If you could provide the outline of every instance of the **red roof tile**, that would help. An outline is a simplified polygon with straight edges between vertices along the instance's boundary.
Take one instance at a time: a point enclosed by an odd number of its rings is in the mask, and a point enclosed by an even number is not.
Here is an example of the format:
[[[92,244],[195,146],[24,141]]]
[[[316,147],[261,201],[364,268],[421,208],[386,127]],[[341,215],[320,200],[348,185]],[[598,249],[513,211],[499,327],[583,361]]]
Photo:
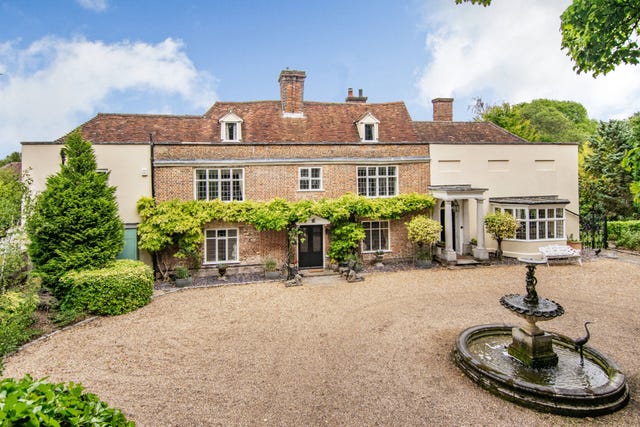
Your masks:
[[[448,122],[444,121],[424,122],[414,122],[414,127],[417,134],[418,141],[429,143],[509,143],[518,144],[527,143],[529,142],[490,122]]]

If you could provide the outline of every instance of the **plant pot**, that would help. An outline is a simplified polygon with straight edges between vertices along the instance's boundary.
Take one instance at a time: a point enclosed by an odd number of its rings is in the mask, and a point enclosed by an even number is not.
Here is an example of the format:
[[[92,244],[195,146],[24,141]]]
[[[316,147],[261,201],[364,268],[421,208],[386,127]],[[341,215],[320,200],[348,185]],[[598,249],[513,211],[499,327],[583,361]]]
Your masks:
[[[582,243],[579,241],[567,241],[567,245],[573,248],[574,249],[581,250],[582,248]]]
[[[278,271],[265,271],[265,279],[269,280],[273,280],[280,279],[280,272]]]
[[[175,281],[175,286],[178,287],[185,287],[190,286],[193,284],[193,280],[192,277],[187,277],[189,278],[179,278],[181,279],[176,278]]]

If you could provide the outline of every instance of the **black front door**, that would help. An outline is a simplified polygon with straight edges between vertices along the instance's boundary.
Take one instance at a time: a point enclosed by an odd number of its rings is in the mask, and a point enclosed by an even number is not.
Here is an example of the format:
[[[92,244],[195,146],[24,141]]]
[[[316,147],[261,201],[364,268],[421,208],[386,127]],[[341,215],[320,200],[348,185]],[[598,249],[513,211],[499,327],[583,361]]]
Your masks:
[[[300,268],[323,268],[323,259],[324,255],[323,244],[323,225],[305,225],[299,227],[302,233],[298,245],[298,259]]]

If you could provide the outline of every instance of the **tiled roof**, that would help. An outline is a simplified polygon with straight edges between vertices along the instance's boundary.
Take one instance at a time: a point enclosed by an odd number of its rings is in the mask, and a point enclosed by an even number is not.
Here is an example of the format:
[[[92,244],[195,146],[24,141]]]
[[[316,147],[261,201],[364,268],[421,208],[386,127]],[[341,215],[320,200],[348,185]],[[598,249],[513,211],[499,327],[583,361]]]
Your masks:
[[[379,142],[416,142],[416,137],[411,118],[403,102],[373,104],[357,103],[332,103],[304,102],[304,116],[300,118],[282,117],[280,101],[258,101],[254,102],[217,102],[202,116],[145,115],[123,114],[99,114],[81,126],[83,136],[90,141],[98,143],[121,143],[148,142],[151,132],[155,143],[196,142],[220,142],[219,119],[231,111],[243,119],[242,130],[242,142],[355,142],[360,140],[355,123],[358,118],[369,112],[379,120]]]
[[[417,133],[418,141],[430,143],[460,143],[464,144],[483,143],[504,143],[521,144],[529,142],[489,122],[449,122],[443,121],[421,122],[414,122],[414,127]]]

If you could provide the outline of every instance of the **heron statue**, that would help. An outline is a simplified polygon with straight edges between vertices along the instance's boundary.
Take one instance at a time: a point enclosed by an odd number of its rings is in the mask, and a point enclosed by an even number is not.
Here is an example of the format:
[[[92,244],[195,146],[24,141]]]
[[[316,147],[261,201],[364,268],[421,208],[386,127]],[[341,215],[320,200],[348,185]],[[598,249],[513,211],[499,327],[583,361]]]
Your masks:
[[[587,325],[593,323],[587,320],[584,324],[585,332],[586,330],[586,335],[582,337],[578,338],[574,340],[574,349],[580,353],[580,357],[581,363],[582,365],[584,363],[583,354],[583,346],[589,341],[590,337],[590,333],[588,328]]]

